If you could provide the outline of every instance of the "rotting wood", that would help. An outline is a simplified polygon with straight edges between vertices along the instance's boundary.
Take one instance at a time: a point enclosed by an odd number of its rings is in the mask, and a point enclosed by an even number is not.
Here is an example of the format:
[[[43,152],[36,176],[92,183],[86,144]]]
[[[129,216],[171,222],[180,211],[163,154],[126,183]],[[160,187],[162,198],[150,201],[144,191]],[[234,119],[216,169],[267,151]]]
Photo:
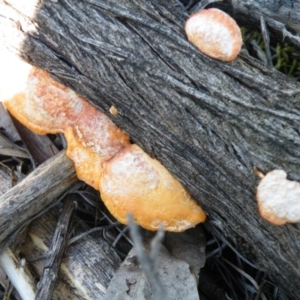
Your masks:
[[[61,151],[61,152],[37,168],[21,182],[12,188],[0,197],[0,252],[2,252],[18,231],[22,227],[36,217],[40,213],[48,208],[59,200],[58,197],[72,187],[77,181],[74,167],[72,162],[65,156],[65,151]]]
[[[76,300],[85,299],[104,299],[106,291],[113,276],[120,265],[121,261],[115,250],[99,235],[86,235],[81,238],[69,246],[65,254],[61,265],[57,283],[54,292],[54,297],[59,300],[72,299]],[[31,223],[28,228],[28,233],[24,244],[20,250],[21,254],[26,260],[31,269],[37,277],[41,276],[44,265],[44,261],[43,257],[47,254],[56,225],[59,212],[58,206],[50,210]],[[73,225],[73,233],[77,236],[90,229],[85,223],[76,216],[74,216]]]
[[[300,135],[298,130],[300,123],[299,105],[300,84],[265,66],[244,54],[231,64],[215,61],[203,55],[187,42],[183,29],[187,14],[177,1],[129,1],[103,0],[43,2],[37,6],[34,16],[29,16],[28,7],[22,9],[23,4],[17,1],[0,1],[1,16],[0,21],[0,34],[10,49],[17,51],[28,61],[51,72],[56,79],[71,87],[105,112],[131,136],[132,140],[153,156],[158,158],[183,184],[191,194],[207,210],[211,222],[230,238],[241,237],[256,259],[256,264],[267,273],[293,297],[299,293],[300,270],[299,265],[300,236],[299,225],[274,226],[258,217],[255,190],[258,180],[253,170],[253,165],[265,172],[277,168],[286,170],[291,179],[299,180]],[[253,10],[260,10],[250,0],[239,2]],[[115,106],[119,113],[116,117],[109,114],[110,105]]]

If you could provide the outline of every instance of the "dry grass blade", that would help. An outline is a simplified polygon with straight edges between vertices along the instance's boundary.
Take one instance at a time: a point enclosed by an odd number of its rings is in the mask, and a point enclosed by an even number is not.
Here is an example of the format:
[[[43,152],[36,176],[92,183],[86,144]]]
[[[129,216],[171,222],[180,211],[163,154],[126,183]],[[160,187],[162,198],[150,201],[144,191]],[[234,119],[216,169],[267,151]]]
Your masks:
[[[27,158],[28,160],[29,156],[27,152],[22,149],[23,148],[17,146],[17,145],[6,138],[0,133],[0,155],[7,156],[13,156],[21,158]]]

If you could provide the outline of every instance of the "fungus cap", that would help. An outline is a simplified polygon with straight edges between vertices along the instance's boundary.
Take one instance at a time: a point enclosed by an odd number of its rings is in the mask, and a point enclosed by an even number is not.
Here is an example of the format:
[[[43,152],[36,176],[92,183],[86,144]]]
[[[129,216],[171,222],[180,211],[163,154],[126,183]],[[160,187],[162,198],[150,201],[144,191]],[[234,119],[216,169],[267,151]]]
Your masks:
[[[54,133],[64,132],[65,130],[76,122],[80,113],[84,109],[87,104],[85,100],[70,89],[52,79],[47,72],[37,68],[32,68],[28,76],[26,85],[23,91],[13,96],[13,99],[8,99],[3,101],[6,107],[18,120],[31,130],[39,134]]]
[[[187,21],[185,25],[185,30],[189,41],[197,47],[200,51],[209,56],[216,59],[230,62],[234,60],[240,52],[242,45],[242,38],[241,31],[235,20],[230,17],[229,15],[218,9],[213,8],[202,10],[192,15]]]
[[[104,165],[103,175],[100,180],[100,188],[102,198],[107,207],[121,223],[127,223],[127,213],[130,212],[134,215],[135,221],[143,227],[150,230],[157,230],[162,223],[165,230],[179,232],[195,226],[197,224],[205,221],[206,215],[199,205],[195,202],[182,186],[163,166],[159,161],[153,159],[149,156],[136,145],[130,145],[111,160]]]
[[[286,223],[291,223],[300,222],[300,183],[295,181],[288,180],[286,172],[282,170],[273,170],[265,175],[261,180],[257,188],[256,199],[257,197],[259,211],[262,217],[266,219],[270,222],[277,225],[282,225]]]

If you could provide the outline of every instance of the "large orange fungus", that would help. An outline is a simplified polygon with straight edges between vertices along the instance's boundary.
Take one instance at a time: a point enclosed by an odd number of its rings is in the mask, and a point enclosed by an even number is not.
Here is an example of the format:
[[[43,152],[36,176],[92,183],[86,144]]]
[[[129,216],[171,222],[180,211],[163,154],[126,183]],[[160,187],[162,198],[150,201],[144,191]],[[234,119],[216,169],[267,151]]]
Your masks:
[[[10,99],[4,99],[3,103],[10,112],[27,127],[38,134],[55,133],[64,133],[68,144],[67,154],[73,161],[79,178],[100,191],[101,196],[105,204],[112,214],[122,223],[127,224],[126,214],[132,213],[137,223],[146,229],[155,230],[162,224],[167,231],[183,231],[205,220],[206,215],[199,205],[194,201],[181,185],[164,167],[161,163],[153,159],[137,146],[130,143],[129,137],[106,116],[72,90],[53,80],[47,72],[33,66],[27,77],[26,85]]]

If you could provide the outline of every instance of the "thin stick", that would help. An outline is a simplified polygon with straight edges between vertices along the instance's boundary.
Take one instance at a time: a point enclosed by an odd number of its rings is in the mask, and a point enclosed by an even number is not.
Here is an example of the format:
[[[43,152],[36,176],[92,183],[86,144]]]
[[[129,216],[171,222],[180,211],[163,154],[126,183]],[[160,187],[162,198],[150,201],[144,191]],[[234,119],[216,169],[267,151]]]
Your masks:
[[[168,298],[167,293],[158,276],[157,272],[158,266],[157,257],[160,247],[160,245],[164,236],[164,232],[161,227],[154,238],[151,242],[151,252],[148,256],[144,249],[142,239],[138,226],[134,223],[132,215],[128,214],[127,218],[131,237],[134,243],[134,245],[139,262],[148,281],[152,288],[156,293],[156,300],[167,300]]]
[[[74,202],[71,194],[65,200],[62,212],[61,212],[49,251],[48,256],[45,262],[44,269],[40,280],[38,284],[38,288],[35,300],[51,300],[60,266],[63,255],[67,247],[68,241],[67,235],[68,235],[73,213],[76,207],[76,202]]]
[[[267,59],[267,62],[270,67],[273,67],[272,57],[270,49],[270,38],[269,31],[268,31],[265,19],[263,16],[260,16],[260,19],[261,31],[265,46],[265,50]]]

